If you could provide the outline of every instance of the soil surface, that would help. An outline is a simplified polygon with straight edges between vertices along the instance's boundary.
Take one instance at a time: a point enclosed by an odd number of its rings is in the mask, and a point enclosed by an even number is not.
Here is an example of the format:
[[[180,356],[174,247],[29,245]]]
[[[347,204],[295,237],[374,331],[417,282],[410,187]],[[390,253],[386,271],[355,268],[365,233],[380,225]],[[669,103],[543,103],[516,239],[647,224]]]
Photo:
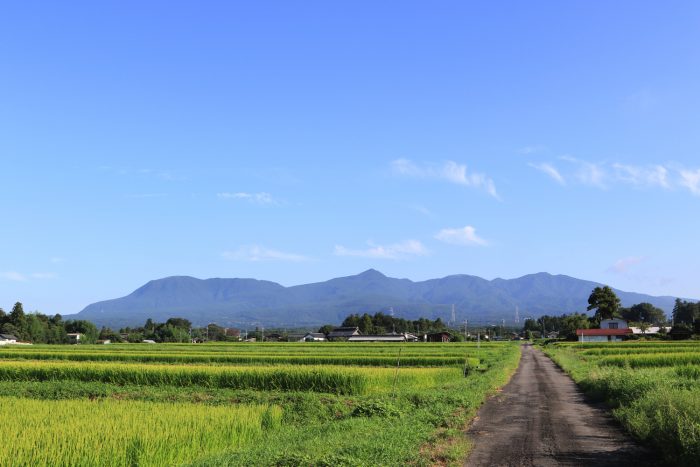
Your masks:
[[[636,444],[614,420],[607,408],[586,401],[585,397],[572,380],[544,354],[530,345],[524,345],[521,363],[512,379],[499,394],[489,399],[480,410],[468,433],[475,446],[465,464],[469,467],[486,466],[616,466],[631,465],[635,467],[659,465],[658,459],[649,451]]]

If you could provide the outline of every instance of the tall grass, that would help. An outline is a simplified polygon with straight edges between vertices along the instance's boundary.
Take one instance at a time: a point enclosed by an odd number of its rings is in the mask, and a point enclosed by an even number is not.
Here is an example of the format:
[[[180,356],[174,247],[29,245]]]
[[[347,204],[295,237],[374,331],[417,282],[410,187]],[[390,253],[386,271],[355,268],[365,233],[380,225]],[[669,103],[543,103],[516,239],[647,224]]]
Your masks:
[[[293,367],[289,366],[267,367],[237,367],[138,365],[133,364],[52,362],[0,362],[0,380],[19,381],[44,381],[65,380],[92,381],[116,384],[129,384],[162,386],[192,386],[244,389],[287,391],[307,391],[343,394],[362,394],[367,390],[368,378],[359,370],[322,367]]]
[[[215,454],[233,448],[249,446],[263,435],[265,431],[279,426],[282,410],[274,406],[206,407],[194,404],[175,404],[109,400],[89,401],[46,401],[10,398],[0,398],[0,411],[5,415],[0,427],[0,461],[7,466],[153,466],[178,465],[191,462],[203,456]]]
[[[700,363],[697,344],[681,346],[662,343],[636,344],[631,354],[628,346],[612,345],[599,346],[600,352],[592,352],[589,346],[559,345],[549,346],[544,350],[581,385],[588,394],[610,403],[615,409],[612,413],[635,437],[658,449],[670,465],[700,466],[700,367],[691,365]],[[660,348],[667,352],[658,352]]]

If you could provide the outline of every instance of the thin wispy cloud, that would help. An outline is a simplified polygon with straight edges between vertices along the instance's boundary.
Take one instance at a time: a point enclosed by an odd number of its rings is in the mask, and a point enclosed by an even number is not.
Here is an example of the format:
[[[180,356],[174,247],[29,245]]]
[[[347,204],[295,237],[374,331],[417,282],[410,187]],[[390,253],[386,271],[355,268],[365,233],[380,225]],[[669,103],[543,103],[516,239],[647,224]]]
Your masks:
[[[372,242],[368,242],[368,247],[363,249],[350,249],[340,245],[336,245],[334,249],[335,256],[345,256],[395,260],[404,259],[411,257],[427,255],[429,252],[421,242],[417,240],[407,240],[403,242],[386,245],[378,245]]]
[[[534,145],[532,146],[527,146],[522,148],[517,151],[519,152],[517,153],[529,155],[527,154],[532,154],[544,151],[546,147],[542,145]]]
[[[575,165],[576,168],[574,176],[583,184],[601,188],[606,188],[605,182],[607,174],[602,164],[594,163],[578,159],[571,156],[562,156],[560,159]]]
[[[562,185],[566,185],[569,180],[577,180],[580,184],[602,189],[607,189],[614,186],[622,186],[626,185],[641,188],[659,188],[667,190],[684,189],[695,195],[700,195],[700,169],[690,169],[678,168],[671,165],[654,164],[644,165],[634,165],[618,163],[594,163],[569,156],[561,156],[560,160],[566,163],[563,167],[546,162],[528,164],[532,167],[544,173]]]
[[[31,274],[31,278],[38,279],[52,279],[56,277],[54,273],[40,272],[38,273],[33,273]]]
[[[168,196],[167,193],[138,193],[136,194],[131,194],[126,196],[127,198],[138,199],[150,199],[163,198]]]
[[[692,194],[696,195],[700,195],[700,168],[695,170],[680,170],[680,185],[688,189]]]
[[[416,211],[426,216],[431,216],[434,214],[429,209],[424,206],[420,205],[415,205],[411,206],[411,208]]]
[[[644,257],[633,256],[629,257],[622,258],[616,261],[613,265],[609,267],[607,271],[619,274],[623,274],[628,272],[632,268],[640,263],[644,261]]]
[[[614,172],[615,179],[627,183],[635,185],[639,185],[656,186],[665,188],[669,188],[668,171],[664,166],[658,165],[648,167],[625,165],[617,163],[612,165]]]
[[[165,181],[180,181],[185,180],[185,178],[168,170],[159,170],[147,168],[130,168],[107,166],[101,166],[97,168],[102,173],[120,176],[145,177],[153,178]]]
[[[220,192],[222,193],[217,193],[217,197],[221,199],[230,200],[236,200],[247,201],[252,203],[261,204],[278,204],[271,194],[266,192],[251,193],[247,192]]]
[[[487,241],[476,234],[476,229],[472,226],[466,226],[461,228],[447,228],[443,229],[435,235],[436,239],[446,243],[465,246],[484,246],[489,245]]]
[[[471,187],[483,190],[495,198],[500,199],[496,189],[495,184],[492,179],[481,173],[468,171],[467,166],[453,161],[447,161],[441,165],[419,165],[407,159],[398,159],[391,162],[392,171],[397,175],[409,177],[440,180],[459,185]]]
[[[21,282],[26,282],[32,279],[36,279],[40,280],[45,279],[51,279],[56,277],[55,273],[39,272],[28,274],[22,273],[15,271],[7,271],[5,272],[0,272],[0,278],[8,281]]]
[[[56,264],[64,262],[65,260],[64,258],[57,256],[53,256],[55,257],[50,258],[50,262]]]
[[[0,273],[0,278],[11,281],[20,282],[22,282],[27,281],[27,277],[23,274],[15,271],[8,271]]]
[[[553,166],[547,163],[528,163],[529,166],[538,170],[544,173],[561,185],[566,185],[566,181],[559,171]]]
[[[304,255],[294,253],[284,252],[259,245],[245,245],[233,251],[226,251],[222,253],[222,257],[227,260],[236,261],[262,262],[269,261],[292,262],[302,262],[309,261],[312,259]]]

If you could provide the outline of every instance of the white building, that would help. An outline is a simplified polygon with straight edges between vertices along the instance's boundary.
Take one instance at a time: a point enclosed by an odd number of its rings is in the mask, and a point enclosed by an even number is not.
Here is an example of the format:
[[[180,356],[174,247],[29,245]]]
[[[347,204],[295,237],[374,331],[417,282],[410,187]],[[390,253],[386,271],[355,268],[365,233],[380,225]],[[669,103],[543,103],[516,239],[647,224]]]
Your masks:
[[[17,343],[17,339],[14,335],[6,334],[0,334],[0,345],[16,344]]]

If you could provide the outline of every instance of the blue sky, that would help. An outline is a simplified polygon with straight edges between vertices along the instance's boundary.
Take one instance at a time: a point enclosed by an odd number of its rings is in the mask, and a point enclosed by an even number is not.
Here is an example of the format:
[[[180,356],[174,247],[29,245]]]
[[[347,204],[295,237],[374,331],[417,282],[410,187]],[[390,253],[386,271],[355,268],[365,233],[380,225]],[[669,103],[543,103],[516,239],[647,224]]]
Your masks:
[[[8,310],[16,300],[45,313],[72,313],[95,301],[125,295],[149,280],[171,275],[262,278],[292,285],[358,273],[372,266],[391,276],[420,280],[459,273],[508,278],[541,271],[571,275],[645,293],[698,297],[700,204],[700,5],[696,2],[172,2],[20,2],[4,5],[0,20],[0,213],[0,306]]]

